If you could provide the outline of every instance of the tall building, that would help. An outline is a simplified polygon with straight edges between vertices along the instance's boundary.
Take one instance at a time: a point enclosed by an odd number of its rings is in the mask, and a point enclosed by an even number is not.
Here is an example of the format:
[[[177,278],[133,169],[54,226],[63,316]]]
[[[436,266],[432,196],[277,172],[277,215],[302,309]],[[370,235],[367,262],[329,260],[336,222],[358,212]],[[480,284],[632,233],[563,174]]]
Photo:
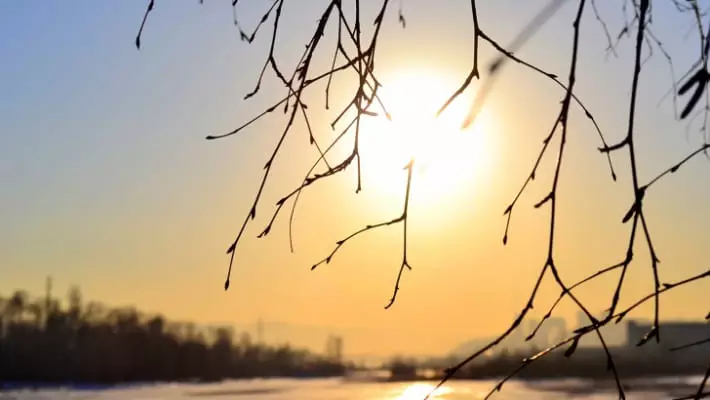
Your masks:
[[[618,346],[624,346],[627,341],[627,328],[622,324],[618,324],[611,322],[600,329],[606,344],[613,347]],[[602,347],[598,337],[595,333],[591,332],[582,337],[579,342],[578,346],[582,348],[591,347]],[[589,326],[592,322],[584,312],[578,310],[577,317],[577,325],[575,329],[585,326]],[[608,312],[606,311],[602,311],[593,316],[600,321],[606,319]]]
[[[343,337],[331,335],[326,339],[325,357],[329,360],[336,363],[342,363],[343,359]]]

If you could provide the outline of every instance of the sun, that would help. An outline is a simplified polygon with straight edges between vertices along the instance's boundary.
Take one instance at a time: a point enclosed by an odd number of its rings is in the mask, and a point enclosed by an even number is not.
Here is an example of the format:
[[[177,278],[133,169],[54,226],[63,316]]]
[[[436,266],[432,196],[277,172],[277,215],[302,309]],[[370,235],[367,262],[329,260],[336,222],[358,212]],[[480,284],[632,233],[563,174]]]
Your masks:
[[[396,73],[382,79],[383,87],[377,92],[391,118],[387,119],[383,114],[363,120],[361,135],[361,154],[364,173],[368,179],[364,185],[375,186],[380,194],[401,198],[405,172],[403,168],[410,160],[414,160],[412,196],[419,200],[436,199],[457,194],[462,186],[474,184],[484,176],[491,157],[489,136],[491,127],[488,110],[484,108],[469,128],[461,129],[471,103],[472,95],[463,95],[437,116],[437,112],[461,82],[429,69]]]

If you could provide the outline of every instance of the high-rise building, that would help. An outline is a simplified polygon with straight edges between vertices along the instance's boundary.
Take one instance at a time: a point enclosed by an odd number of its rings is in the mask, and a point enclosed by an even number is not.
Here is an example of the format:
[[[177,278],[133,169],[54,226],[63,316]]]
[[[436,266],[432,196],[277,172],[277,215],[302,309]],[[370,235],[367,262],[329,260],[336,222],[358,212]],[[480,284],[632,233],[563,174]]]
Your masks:
[[[327,338],[326,342],[325,357],[332,362],[341,363],[343,359],[343,338],[340,336],[331,335]]]

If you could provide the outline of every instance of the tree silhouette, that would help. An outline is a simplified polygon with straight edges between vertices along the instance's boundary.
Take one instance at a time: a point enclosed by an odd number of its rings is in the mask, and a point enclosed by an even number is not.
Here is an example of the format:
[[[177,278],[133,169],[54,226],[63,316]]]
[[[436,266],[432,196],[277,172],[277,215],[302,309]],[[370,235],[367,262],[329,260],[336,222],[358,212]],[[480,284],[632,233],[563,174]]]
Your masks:
[[[589,334],[596,336],[606,353],[608,369],[615,379],[619,397],[624,398],[624,386],[600,328],[620,321],[642,304],[652,300],[655,312],[651,330],[639,341],[639,345],[662,338],[659,308],[662,294],[710,276],[710,270],[673,282],[663,283],[658,271],[659,260],[644,205],[655,185],[710,149],[707,132],[710,97],[705,89],[709,80],[708,57],[710,50],[710,20],[698,0],[669,0],[677,14],[693,16],[699,47],[696,61],[681,77],[672,76],[674,107],[684,100],[678,118],[692,124],[700,118],[704,141],[700,146],[645,183],[639,176],[637,147],[639,136],[636,128],[638,91],[642,83],[640,71],[654,50],[665,58],[674,75],[674,61],[653,31],[653,5],[660,0],[622,0],[620,4],[626,23],[614,37],[599,14],[594,0],[568,1],[576,4],[570,39],[572,46],[567,74],[562,78],[520,57],[516,53],[538,29],[552,19],[565,0],[550,0],[530,22],[520,27],[518,35],[508,44],[502,44],[487,32],[485,16],[479,15],[476,0],[470,0],[473,56],[471,68],[460,86],[442,106],[440,112],[469,88],[472,82],[484,76],[485,80],[463,125],[468,126],[474,121],[505,64],[512,62],[532,71],[563,89],[559,111],[543,142],[533,166],[516,195],[504,210],[505,222],[504,244],[508,243],[514,211],[520,206],[519,200],[539,174],[543,157],[555,157],[549,192],[535,204],[535,208],[550,207],[547,255],[528,299],[511,325],[493,341],[446,371],[441,385],[465,366],[497,345],[517,328],[532,308],[544,278],[551,277],[559,290],[559,296],[529,337],[533,337],[564,298],[569,298],[592,322],[574,331],[571,336],[523,361],[490,392],[500,390],[503,383],[531,364],[558,349],[566,346],[565,356],[572,356],[581,338]],[[262,207],[262,194],[272,172],[272,167],[297,119],[303,118],[309,131],[310,141],[320,155],[305,174],[302,184],[286,193],[276,204],[271,219],[258,237],[266,236],[285,207],[290,203],[289,234],[292,241],[293,215],[301,193],[315,183],[334,176],[354,165],[358,174],[356,193],[361,190],[360,132],[363,119],[382,113],[389,118],[386,106],[377,94],[381,85],[375,69],[376,50],[383,23],[393,5],[389,0],[379,0],[379,11],[373,21],[364,21],[359,0],[332,0],[327,3],[296,66],[288,72],[278,63],[274,48],[280,32],[284,0],[272,0],[268,9],[252,31],[246,31],[238,19],[238,0],[232,0],[234,22],[243,40],[250,42],[270,24],[272,30],[268,54],[253,91],[246,95],[246,100],[258,92],[267,73],[271,73],[284,87],[286,94],[261,113],[232,131],[206,137],[211,140],[226,138],[236,134],[278,109],[287,113],[287,120],[278,142],[270,154],[252,204],[227,251],[230,259],[224,287],[229,288],[232,267],[246,228]],[[616,181],[618,165],[612,164],[611,153],[618,153],[627,157],[633,200],[620,222],[628,227],[628,245],[616,264],[601,267],[594,273],[577,282],[571,283],[563,279],[555,256],[560,176],[566,159],[567,139],[571,133],[568,123],[571,109],[581,109],[597,131],[600,139],[599,151],[608,161],[611,178]],[[580,38],[584,13],[593,13],[603,29],[609,52],[615,53],[620,40],[632,41],[633,61],[627,73],[632,84],[628,99],[626,135],[616,143],[606,141],[593,113],[576,93],[579,56],[583,49]],[[332,77],[347,72],[355,72],[357,77],[351,100],[337,115],[331,126],[340,130],[333,141],[326,146],[317,143],[311,130],[309,115],[311,111],[304,102],[304,93],[318,83],[326,82],[325,97],[327,110]],[[337,242],[335,248],[312,268],[331,261],[341,247],[369,231],[393,225],[402,226],[402,260],[397,273],[392,296],[384,308],[392,306],[396,300],[403,272],[411,268],[407,255],[407,227],[412,169],[416,162],[413,158],[406,166],[406,190],[402,193],[403,211],[393,218],[368,224]],[[654,290],[624,309],[618,301],[624,289],[629,265],[636,256],[632,250],[637,243],[642,245],[650,260],[649,272],[654,282]],[[575,293],[575,289],[611,272],[619,274],[604,318],[596,318]],[[316,73],[312,67],[316,51],[325,35],[336,35],[330,70]],[[352,140],[351,151],[337,162],[328,156],[332,148],[346,137]],[[484,44],[498,53],[493,62],[484,67],[479,60],[479,48]],[[150,0],[135,42],[139,49],[146,21],[155,6]],[[710,371],[710,365],[693,398],[710,395],[705,387]],[[402,26],[406,25],[400,1],[398,20]],[[372,30],[364,35],[363,26]],[[338,29],[325,29],[330,25]]]
[[[79,289],[73,286],[69,293],[66,307],[61,307],[57,299],[31,299],[26,292],[18,291],[8,298],[0,297],[0,391],[8,384],[57,384],[78,383],[109,384],[144,381],[216,381],[228,378],[274,377],[283,376],[336,376],[343,373],[344,367],[341,363],[284,345],[279,347],[254,344],[248,339],[237,343],[233,340],[234,332],[228,327],[205,328],[191,324],[171,322],[159,315],[148,315],[132,308],[109,308],[94,302],[82,303]]]

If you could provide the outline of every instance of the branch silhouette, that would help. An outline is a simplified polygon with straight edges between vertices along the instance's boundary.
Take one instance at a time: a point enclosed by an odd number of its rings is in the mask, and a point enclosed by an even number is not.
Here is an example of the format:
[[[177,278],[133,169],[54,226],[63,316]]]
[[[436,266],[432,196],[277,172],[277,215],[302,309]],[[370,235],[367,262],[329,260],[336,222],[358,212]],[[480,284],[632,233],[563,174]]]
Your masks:
[[[576,11],[572,20],[572,48],[566,81],[516,54],[542,27],[554,18],[567,0],[549,0],[531,20],[522,26],[506,46],[485,31],[476,0],[470,0],[472,35],[472,66],[461,83],[441,105],[439,115],[477,80],[483,81],[461,127],[466,128],[473,123],[503,74],[503,67],[511,63],[532,71],[562,89],[560,107],[520,188],[504,210],[505,226],[502,242],[507,245],[511,235],[513,212],[521,206],[521,197],[540,174],[543,158],[555,157],[550,190],[532,206],[536,209],[550,208],[546,256],[526,302],[510,325],[493,340],[446,370],[434,391],[451,379],[471,362],[497,346],[520,326],[533,307],[544,279],[551,278],[560,292],[526,339],[532,340],[557,309],[563,299],[567,298],[592,322],[572,332],[571,336],[521,361],[520,365],[499,381],[486,397],[500,390],[506,382],[537,361],[566,346],[565,357],[573,356],[582,337],[593,333],[606,355],[607,369],[614,379],[619,398],[625,398],[624,384],[600,328],[618,322],[640,306],[652,300],[654,312],[652,328],[637,343],[641,346],[652,340],[661,341],[660,300],[663,293],[710,277],[710,270],[672,283],[663,283],[659,271],[659,258],[644,202],[651,188],[678,171],[701,154],[710,157],[709,127],[710,95],[706,89],[709,82],[710,20],[696,1],[670,0],[678,13],[692,16],[699,44],[697,60],[677,79],[673,58],[653,30],[653,0],[625,0],[620,3],[623,25],[616,35],[612,35],[594,0],[575,0]],[[305,122],[309,142],[315,149],[316,157],[299,185],[276,201],[270,220],[257,236],[266,237],[289,200],[291,206],[288,222],[289,247],[294,252],[293,225],[300,195],[314,183],[340,174],[354,163],[357,169],[356,194],[362,190],[360,143],[363,119],[380,115],[392,118],[377,91],[383,86],[375,74],[375,58],[378,41],[391,4],[389,0],[380,0],[378,12],[371,24],[364,20],[361,0],[330,0],[325,7],[299,60],[290,70],[278,63],[275,45],[279,37],[284,0],[273,0],[252,31],[245,31],[238,19],[238,0],[232,0],[232,13],[241,39],[249,43],[270,26],[269,52],[261,67],[253,90],[245,95],[247,101],[258,93],[264,80],[273,75],[286,91],[282,98],[243,124],[228,132],[207,136],[211,141],[236,135],[279,108],[287,115],[287,121],[263,168],[263,174],[248,213],[227,250],[229,261],[224,287],[228,289],[238,247],[248,226],[262,207],[262,195],[286,139],[292,132],[297,117]],[[565,167],[570,114],[572,108],[581,110],[592,125],[601,143],[594,152],[606,157],[612,180],[616,181],[620,163],[612,164],[612,154],[626,149],[632,201],[620,222],[629,229],[627,248],[615,264],[604,266],[572,284],[566,281],[554,256],[557,247],[560,176]],[[671,95],[675,115],[690,129],[699,118],[705,142],[643,184],[639,175],[637,106],[643,66],[658,52],[666,60],[671,76],[671,88],[661,101]],[[606,42],[606,55],[619,56],[621,40],[632,41],[633,60],[625,136],[616,143],[608,142],[593,113],[576,92],[579,54],[584,50],[580,42],[583,15],[589,6]],[[325,83],[325,110],[331,110],[331,91],[334,76],[348,74],[357,84],[350,94],[350,101],[336,112],[330,128],[342,127],[326,146],[316,141],[304,96],[317,83]],[[391,297],[384,308],[390,308],[396,302],[404,269],[411,269],[408,253],[408,226],[412,173],[416,160],[412,159],[406,166],[406,187],[401,214],[391,219],[367,225],[338,240],[330,253],[310,268],[328,264],[346,243],[369,231],[402,224],[402,257]],[[654,286],[649,293],[625,308],[620,303],[637,242],[641,243],[650,260],[648,270]],[[618,274],[605,316],[597,319],[575,293],[580,287],[611,273]],[[329,70],[314,73],[312,63],[325,36],[334,37],[335,47],[328,51]],[[134,40],[139,50],[146,22],[154,7],[154,1],[150,0]],[[342,144],[345,138],[352,139],[350,151],[338,160],[331,152],[336,144]],[[686,399],[709,397],[706,388],[710,370],[709,366],[697,391]],[[493,60],[482,69],[480,55],[482,45],[495,51]],[[407,27],[401,0],[395,22]],[[708,343],[709,338],[678,346],[676,351]],[[362,30],[371,28],[369,38]],[[345,12],[345,3],[353,8]]]

